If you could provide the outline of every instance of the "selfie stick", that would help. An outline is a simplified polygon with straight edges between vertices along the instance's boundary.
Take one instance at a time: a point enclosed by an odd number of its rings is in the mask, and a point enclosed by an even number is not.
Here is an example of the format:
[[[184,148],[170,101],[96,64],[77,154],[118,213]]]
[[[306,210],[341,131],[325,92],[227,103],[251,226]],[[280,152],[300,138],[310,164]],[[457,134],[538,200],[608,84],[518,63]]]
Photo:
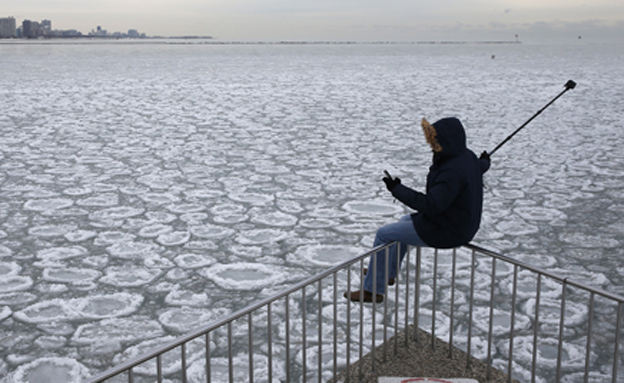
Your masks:
[[[560,97],[569,90],[575,88],[576,84],[574,81],[570,80],[565,84],[565,89],[560,93],[545,106],[535,114],[521,126],[517,129],[503,141],[490,152],[488,153],[490,156],[493,154],[508,141],[521,130],[553,103]]]

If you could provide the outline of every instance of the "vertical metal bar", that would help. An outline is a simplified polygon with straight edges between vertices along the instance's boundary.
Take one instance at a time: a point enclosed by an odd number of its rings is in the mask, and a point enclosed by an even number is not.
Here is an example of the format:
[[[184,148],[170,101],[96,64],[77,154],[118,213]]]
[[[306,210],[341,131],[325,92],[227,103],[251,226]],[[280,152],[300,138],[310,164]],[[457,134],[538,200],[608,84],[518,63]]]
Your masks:
[[[128,371],[128,383],[133,383],[134,381],[134,377],[133,368],[130,368]]]
[[[318,323],[317,328],[318,326],[318,352],[317,369],[318,383],[322,382],[322,339],[322,307],[323,309],[322,300],[322,279],[319,279],[318,284]]]
[[[182,383],[186,383],[187,381],[187,371],[186,350],[186,343],[182,343],[181,346],[181,358],[182,372],[181,370],[182,376]]]
[[[373,281],[372,304],[372,346],[371,353],[372,357],[371,359],[372,363],[371,367],[374,372],[376,369],[375,361],[376,359],[375,353],[376,335],[375,331],[376,325],[376,303],[377,281],[377,272],[378,274],[377,265],[377,251],[373,255]]]
[[[364,291],[363,286],[364,282],[363,263],[363,258],[360,261],[360,289],[361,295],[360,293],[359,312],[359,360],[363,359],[363,293]],[[362,368],[364,363],[359,363],[358,370],[358,376],[359,380],[362,380],[363,373]]]
[[[541,280],[542,274],[538,274],[537,284],[536,289],[536,299],[535,308],[534,327],[533,346],[532,363],[532,374],[531,382],[535,383],[536,377],[537,353],[537,343],[539,328],[539,310],[541,291]]]
[[[254,368],[253,363],[253,322],[252,311],[248,315],[248,359],[249,357],[248,364],[249,364],[248,369],[249,378],[249,383],[253,383]]]
[[[514,264],[514,273],[512,289],[511,317],[510,322],[510,330],[509,349],[508,378],[508,383],[512,383],[513,350],[515,331],[515,317],[517,294],[517,288],[518,266]]]
[[[163,379],[162,372],[162,354],[160,354],[156,357],[157,371],[157,381],[158,383],[162,383],[162,377]]]
[[[623,302],[618,302],[618,309],[616,322],[615,337],[614,355],[613,370],[613,383],[617,383],[617,377],[619,357],[620,339],[621,326],[622,318],[622,312]]]
[[[338,290],[337,281],[337,273],[333,273],[333,292],[334,290],[333,299],[333,376],[337,376],[337,288]]]
[[[273,357],[272,340],[272,302],[269,302],[267,306],[267,333],[268,343],[267,347],[268,359],[268,381],[271,382],[272,380],[273,369],[272,362]]]
[[[419,311],[420,289],[420,284],[421,262],[421,247],[417,247],[416,258],[416,266],[415,285],[414,308],[414,341],[418,343],[419,319]]]
[[[450,315],[449,342],[449,358],[452,358],[453,352],[453,339],[454,317],[455,291],[456,269],[456,259],[457,249],[453,247],[452,254],[452,267],[451,290],[451,294],[450,311],[449,309]]]
[[[565,315],[566,294],[567,278],[564,278],[562,285],[562,291],[561,306],[559,327],[558,350],[557,358],[556,371],[556,382],[559,382],[561,377],[561,362],[563,352],[562,349],[564,331]]]
[[[302,375],[302,379],[304,382],[307,381],[307,349],[306,318],[306,313],[307,309],[306,304],[306,289],[304,286],[302,289]]]
[[[233,364],[233,360],[232,339],[232,322],[228,322],[227,327],[228,349],[228,363],[229,381],[230,383],[234,383]]]
[[[206,348],[205,357],[205,361],[206,365],[205,367],[206,379],[206,383],[211,383],[211,361],[210,340],[210,332],[205,333],[205,350]]]
[[[468,330],[467,341],[466,364],[468,368],[471,364],[471,349],[472,327],[473,319],[474,297],[474,284],[476,264],[476,252],[473,248],[472,255],[471,264],[470,287],[469,310]]]
[[[398,243],[397,247],[396,262],[395,285],[395,304],[394,315],[395,319],[394,324],[394,355],[396,356],[398,353],[398,340],[397,333],[398,329],[399,307],[399,294],[400,284],[399,279],[400,263],[401,243]]]
[[[432,349],[435,349],[435,326],[436,312],[437,290],[437,275],[438,255],[438,251],[437,247],[434,251],[434,258],[433,279],[433,283],[432,281],[433,289],[432,314],[431,317],[431,345]]]
[[[486,380],[490,380],[491,374],[491,368],[492,358],[491,354],[492,348],[493,324],[493,313],[495,293],[496,264],[496,258],[492,258],[491,282],[490,301],[489,314],[488,337],[487,365]]]
[[[383,326],[383,362],[386,363],[387,361],[387,324],[388,302],[388,291],[389,269],[389,263],[390,255],[389,248],[386,248],[385,254],[385,258],[384,279],[384,290],[385,294],[384,305],[384,312],[383,319],[384,317]],[[376,296],[374,294],[372,299],[376,300]]]
[[[351,344],[351,300],[347,299],[346,337],[346,382],[350,382],[350,362],[351,358],[350,356]],[[351,267],[347,267],[347,296],[350,297],[351,291],[350,287],[351,285],[351,280],[352,276]]]
[[[289,299],[290,295],[286,295],[285,298],[285,336],[286,340],[285,345],[285,350],[286,362],[285,360],[286,368],[286,381],[289,382],[291,381],[290,376],[290,370],[291,372],[290,365],[290,324],[289,303]]]
[[[588,320],[587,338],[586,347],[585,371],[584,374],[584,383],[588,383],[589,379],[589,370],[591,351],[591,338],[593,322],[594,298],[594,294],[593,291],[590,295],[589,305]]]
[[[405,276],[406,274],[405,283],[405,290],[404,294],[405,298],[405,319],[404,323],[405,333],[405,347],[407,348],[409,344],[408,340],[409,338],[409,278],[410,266],[409,268],[410,261],[410,257],[411,247],[408,245],[405,257]]]

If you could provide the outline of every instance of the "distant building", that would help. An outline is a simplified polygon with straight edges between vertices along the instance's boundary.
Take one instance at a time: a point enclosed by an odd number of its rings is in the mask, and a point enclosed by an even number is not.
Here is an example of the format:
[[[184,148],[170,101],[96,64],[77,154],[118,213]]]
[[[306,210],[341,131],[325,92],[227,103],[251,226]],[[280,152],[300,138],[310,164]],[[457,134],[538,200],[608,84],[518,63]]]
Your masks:
[[[52,24],[50,20],[42,20],[40,24],[41,30],[41,34],[46,37],[49,37],[52,33]]]
[[[16,36],[16,22],[14,17],[7,17],[5,18],[0,18],[0,38],[15,38]]]
[[[43,36],[43,35],[40,22],[37,22],[29,20],[24,20],[22,24],[22,34],[24,38],[37,38]]]

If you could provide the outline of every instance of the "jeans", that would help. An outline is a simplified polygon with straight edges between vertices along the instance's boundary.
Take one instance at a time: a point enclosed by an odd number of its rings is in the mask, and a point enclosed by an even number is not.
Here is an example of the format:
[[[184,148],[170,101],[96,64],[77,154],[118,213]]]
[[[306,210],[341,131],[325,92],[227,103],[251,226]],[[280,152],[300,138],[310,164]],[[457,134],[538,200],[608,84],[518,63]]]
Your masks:
[[[415,229],[410,215],[405,215],[397,222],[386,225],[378,229],[376,235],[374,243],[374,247],[398,241],[400,245],[399,262],[397,266],[397,244],[392,245],[388,250],[389,260],[388,264],[389,268],[388,273],[388,278],[396,279],[396,276],[405,255],[407,251],[408,245],[420,247],[427,247],[428,245],[420,238]],[[376,267],[376,294],[384,294],[387,282],[385,281],[386,251],[385,249],[378,252],[375,260],[373,255],[370,259],[367,273],[364,280],[364,291],[373,292],[373,275]],[[373,262],[376,261],[376,266]]]

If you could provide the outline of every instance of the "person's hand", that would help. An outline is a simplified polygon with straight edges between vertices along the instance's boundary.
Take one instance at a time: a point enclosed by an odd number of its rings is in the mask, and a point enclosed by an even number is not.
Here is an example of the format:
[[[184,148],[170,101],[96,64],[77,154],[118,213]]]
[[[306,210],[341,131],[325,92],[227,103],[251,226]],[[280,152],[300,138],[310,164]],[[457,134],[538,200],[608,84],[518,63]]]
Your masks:
[[[382,179],[385,184],[388,191],[392,192],[392,191],[397,185],[401,184],[401,182],[400,178],[396,177],[392,178],[392,177],[387,175],[387,176],[382,178]]]
[[[490,155],[486,152],[488,151],[483,151],[480,156],[479,159],[485,159],[489,162],[491,161],[490,159]]]

